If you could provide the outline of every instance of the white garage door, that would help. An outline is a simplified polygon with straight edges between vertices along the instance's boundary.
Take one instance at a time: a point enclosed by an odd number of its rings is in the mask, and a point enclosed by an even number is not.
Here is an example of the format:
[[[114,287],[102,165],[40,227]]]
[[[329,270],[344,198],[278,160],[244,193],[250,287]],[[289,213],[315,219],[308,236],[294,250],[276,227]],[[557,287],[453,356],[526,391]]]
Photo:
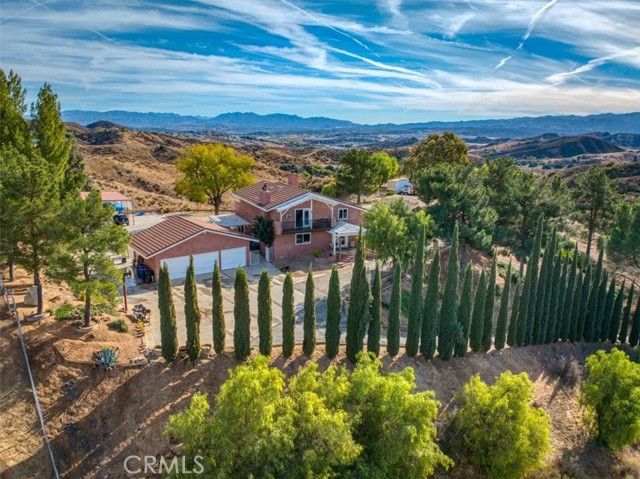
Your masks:
[[[214,265],[218,260],[218,251],[193,255],[195,275],[208,274],[213,274]],[[180,279],[186,277],[186,271],[189,264],[189,256],[182,256],[163,260],[168,266],[171,279]]]
[[[221,269],[223,270],[235,268],[242,267],[246,266],[246,247],[240,247],[238,248],[227,249],[221,251]]]

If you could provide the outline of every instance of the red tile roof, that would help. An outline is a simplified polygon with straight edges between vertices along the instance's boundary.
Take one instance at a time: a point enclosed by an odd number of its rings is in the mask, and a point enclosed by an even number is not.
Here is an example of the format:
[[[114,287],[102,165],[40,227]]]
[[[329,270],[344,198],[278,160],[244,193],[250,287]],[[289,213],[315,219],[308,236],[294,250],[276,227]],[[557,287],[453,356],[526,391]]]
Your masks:
[[[250,241],[259,241],[249,236],[229,230],[216,224],[200,221],[192,218],[181,216],[171,216],[165,220],[142,231],[134,235],[131,244],[132,248],[146,258],[154,255],[176,244],[200,233],[203,231],[208,231],[236,237]]]
[[[117,192],[106,192],[101,192],[101,197],[102,201],[132,201],[131,199]],[[83,199],[86,199],[90,192],[81,192],[80,194]]]
[[[264,209],[268,210],[308,193],[308,191],[301,188],[280,182],[271,182],[263,180],[254,184],[234,192],[234,196],[259,206]],[[265,185],[271,193],[271,198],[270,202],[266,204],[262,204],[261,199],[261,192]]]

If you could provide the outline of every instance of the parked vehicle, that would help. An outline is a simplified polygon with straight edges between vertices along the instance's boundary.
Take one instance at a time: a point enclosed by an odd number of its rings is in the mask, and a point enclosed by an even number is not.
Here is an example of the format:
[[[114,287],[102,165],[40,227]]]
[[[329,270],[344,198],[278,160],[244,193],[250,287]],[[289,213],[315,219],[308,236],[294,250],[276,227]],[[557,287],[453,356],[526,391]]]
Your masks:
[[[414,195],[415,193],[411,185],[404,185],[401,190],[398,194],[403,195]]]
[[[114,223],[117,225],[128,226],[129,224],[129,219],[127,214],[123,213],[116,213],[113,217]]]

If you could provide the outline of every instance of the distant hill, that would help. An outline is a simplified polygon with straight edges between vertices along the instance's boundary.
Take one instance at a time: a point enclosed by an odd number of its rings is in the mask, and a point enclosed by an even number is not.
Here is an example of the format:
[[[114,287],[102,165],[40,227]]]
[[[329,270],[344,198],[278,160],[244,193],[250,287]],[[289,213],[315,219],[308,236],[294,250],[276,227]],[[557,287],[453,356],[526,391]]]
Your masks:
[[[502,143],[493,143],[474,150],[476,154],[483,156],[510,156],[518,158],[532,157],[541,159],[546,158],[568,158],[585,154],[600,154],[621,152],[623,149],[594,136],[587,135],[560,137],[556,135],[543,135],[539,137],[519,140],[513,140]]]
[[[622,133],[640,135],[640,112],[624,114],[614,114],[610,113],[584,116],[557,116],[527,117],[508,119],[478,120],[451,122],[434,122],[395,124],[362,125],[346,121],[320,117],[303,118],[297,115],[277,114],[261,115],[253,113],[225,113],[215,117],[187,116],[170,113],[146,113],[122,111],[98,111],[68,110],[63,112],[63,120],[86,125],[97,122],[106,121],[141,130],[172,131],[178,132],[211,130],[229,133],[248,134],[271,133],[321,132],[326,131],[366,134],[388,134],[393,133],[420,137],[430,132],[452,131],[459,135],[468,137],[511,138],[532,137],[545,134],[568,135],[581,135],[591,132],[609,132],[613,135]]]

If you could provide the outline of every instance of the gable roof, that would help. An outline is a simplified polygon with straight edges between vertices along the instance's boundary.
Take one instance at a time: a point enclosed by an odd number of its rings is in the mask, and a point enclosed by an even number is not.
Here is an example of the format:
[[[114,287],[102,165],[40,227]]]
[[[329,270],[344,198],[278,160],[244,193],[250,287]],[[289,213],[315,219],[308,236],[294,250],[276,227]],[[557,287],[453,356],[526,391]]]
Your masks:
[[[247,235],[231,231],[216,224],[200,221],[192,218],[181,216],[171,216],[165,220],[134,235],[131,244],[132,249],[139,253],[146,258],[150,258],[167,249],[202,233],[209,232],[251,241],[259,241]]]

